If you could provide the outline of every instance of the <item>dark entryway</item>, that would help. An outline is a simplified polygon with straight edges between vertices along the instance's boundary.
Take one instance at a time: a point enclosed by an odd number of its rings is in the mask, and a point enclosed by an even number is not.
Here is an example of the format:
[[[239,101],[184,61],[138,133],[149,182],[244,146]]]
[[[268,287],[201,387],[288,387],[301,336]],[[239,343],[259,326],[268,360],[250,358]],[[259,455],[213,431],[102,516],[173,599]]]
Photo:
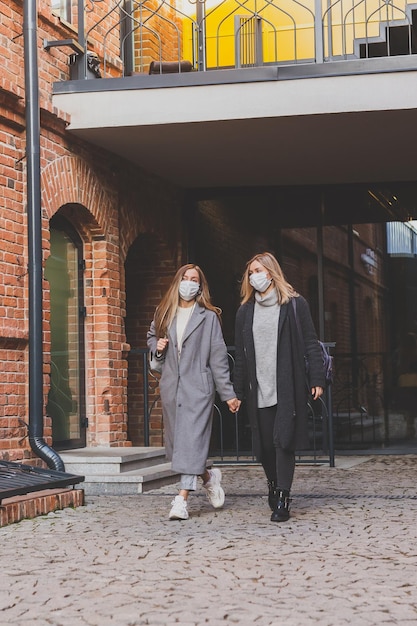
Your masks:
[[[417,380],[415,360],[409,354],[415,349],[417,325],[415,290],[416,257],[403,260],[388,253],[387,236],[389,224],[406,221],[407,208],[392,191],[362,188],[353,189],[300,189],[263,193],[252,190],[247,195],[229,192],[207,195],[206,199],[195,201],[193,228],[190,235],[193,258],[206,272],[215,304],[223,308],[223,324],[227,343],[232,346],[234,341],[234,315],[239,303],[239,281],[247,260],[255,253],[268,250],[276,254],[289,281],[308,299],[319,335],[323,341],[335,343],[335,379],[332,391],[335,446],[338,451],[371,449],[413,451],[417,445]],[[236,447],[234,428],[230,428],[228,442],[223,442],[230,450]],[[213,447],[218,449],[218,441],[213,441]]]

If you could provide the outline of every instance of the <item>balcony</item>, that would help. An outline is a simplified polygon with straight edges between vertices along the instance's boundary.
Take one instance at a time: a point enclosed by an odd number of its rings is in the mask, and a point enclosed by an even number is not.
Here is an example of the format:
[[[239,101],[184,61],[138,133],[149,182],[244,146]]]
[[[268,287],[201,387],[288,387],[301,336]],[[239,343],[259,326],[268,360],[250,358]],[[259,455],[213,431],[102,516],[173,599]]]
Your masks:
[[[54,84],[54,106],[72,116],[68,131],[90,142],[119,155],[186,189],[307,185],[343,185],[411,181],[415,179],[413,148],[417,116],[417,64],[415,31],[417,16],[414,5],[375,0],[338,0],[330,4],[314,0],[253,0],[246,2],[224,0],[210,6],[208,1],[182,3],[126,0],[113,5],[92,1],[79,28],[71,60],[71,80]],[[61,42],[45,42],[49,50]],[[84,4],[79,0],[79,15]]]

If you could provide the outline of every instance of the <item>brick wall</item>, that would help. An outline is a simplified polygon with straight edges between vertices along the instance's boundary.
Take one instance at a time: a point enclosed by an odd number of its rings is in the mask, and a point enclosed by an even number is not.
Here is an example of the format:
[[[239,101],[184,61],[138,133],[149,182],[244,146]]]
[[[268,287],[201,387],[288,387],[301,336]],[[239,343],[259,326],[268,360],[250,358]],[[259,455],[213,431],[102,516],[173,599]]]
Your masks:
[[[317,228],[280,229],[279,207],[275,212],[261,207],[249,214],[234,206],[232,201],[200,202],[195,212],[195,261],[201,265],[209,280],[213,301],[223,309],[223,324],[226,342],[232,344],[234,340],[234,315],[239,303],[239,283],[247,261],[253,254],[267,250],[274,252],[280,261],[288,281],[309,300],[317,331],[319,330],[317,290]],[[358,346],[360,350],[378,352],[386,349],[387,342],[384,306],[384,263],[382,253],[384,224],[354,225],[353,247],[356,324]],[[351,351],[351,322],[350,296],[348,287],[351,274],[348,251],[348,232],[346,227],[328,226],[323,231],[324,250],[325,340],[337,342],[336,352],[342,353]],[[375,271],[370,274],[360,257],[368,248],[376,251],[377,263]],[[373,335],[369,330],[369,316],[373,319]]]
[[[25,440],[27,416],[27,348],[28,334],[26,297],[27,254],[25,246],[26,226],[26,217],[23,210],[24,190],[24,174],[23,169],[25,146],[23,134],[24,130],[24,110],[22,106],[22,91],[17,78],[22,68],[22,62],[16,56],[15,51],[18,46],[12,39],[22,33],[12,6],[0,6],[0,41],[9,42],[5,49],[1,48],[2,54],[2,70],[0,74],[0,253],[0,457],[7,460],[14,460],[28,457]]]
[[[69,507],[76,507],[84,505],[84,491],[81,489],[68,489],[64,490],[46,490],[33,494],[29,494],[25,496],[4,499],[0,507],[0,527],[19,522],[24,519],[30,519]]]
[[[213,303],[223,309],[222,321],[225,338],[228,344],[233,344],[234,338],[234,318],[240,299],[240,281],[247,262],[255,253],[275,247],[275,242],[268,227],[267,213],[259,209],[255,213],[241,210],[239,206],[235,207],[231,201],[207,202],[199,202],[195,216],[195,262],[200,264],[208,280]]]
[[[176,260],[164,244],[157,237],[143,234],[139,236],[131,247],[126,262],[126,289],[127,305],[126,328],[127,340],[132,350],[129,356],[128,398],[128,418],[129,438],[134,445],[144,445],[144,396],[143,392],[144,376],[144,367],[143,354],[138,354],[137,349],[146,349],[146,335],[153,317],[155,309],[169,285],[177,268]],[[158,398],[157,379],[149,375],[149,404],[148,413],[150,413],[149,430],[149,440],[151,445],[159,446],[163,444],[161,407]]]
[[[182,22],[177,12],[170,6],[159,3],[155,1],[145,3],[135,12],[136,26],[140,23],[144,24],[143,28],[136,27],[135,32],[135,70],[139,72],[148,72],[150,61],[164,61],[162,62],[179,61],[181,58],[180,54],[182,29]]]
[[[27,412],[27,377],[28,373],[26,341],[15,340],[2,337],[0,347],[0,362],[1,366],[0,377],[0,458],[7,461],[30,458],[25,439],[26,434]]]
[[[40,142],[42,209],[42,243],[45,262],[49,254],[49,220],[58,213],[63,214],[78,232],[82,241],[85,264],[84,280],[86,353],[86,408],[89,425],[87,436],[87,445],[129,446],[127,408],[129,347],[125,331],[125,261],[130,247],[139,235],[148,233],[161,241],[172,272],[180,258],[182,227],[181,221],[182,195],[175,187],[138,170],[122,160],[82,142],[67,133],[68,118],[52,107],[52,82],[69,78],[69,48],[42,49],[43,40],[56,40],[74,37],[74,30],[52,15],[48,1],[39,3],[38,38],[41,137]],[[0,77],[0,439],[0,458],[11,460],[27,459],[40,464],[29,448],[25,423],[28,419],[28,293],[27,252],[24,69],[23,64],[22,3],[0,1],[0,49],[3,67]],[[92,49],[104,58],[114,76],[120,71],[118,34],[112,35],[103,42],[104,31],[93,27],[88,38]],[[44,389],[45,406],[49,389],[50,373],[49,283],[44,279],[43,305]],[[140,300],[135,309],[141,322],[139,335],[151,320],[149,305]],[[52,420],[45,414],[44,436],[48,445],[52,444]],[[106,7],[96,5],[94,15],[87,14],[87,28],[91,28]]]

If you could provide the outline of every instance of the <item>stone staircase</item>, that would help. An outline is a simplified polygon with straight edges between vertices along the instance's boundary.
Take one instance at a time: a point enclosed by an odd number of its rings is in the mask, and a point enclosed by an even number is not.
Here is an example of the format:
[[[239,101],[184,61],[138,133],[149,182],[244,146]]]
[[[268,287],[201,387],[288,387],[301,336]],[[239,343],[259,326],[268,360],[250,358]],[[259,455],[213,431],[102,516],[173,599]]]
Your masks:
[[[65,465],[65,471],[71,473],[84,476],[86,480],[78,485],[84,490],[86,495],[136,495],[166,485],[178,482],[180,476],[172,471],[170,463],[165,460],[165,447],[132,447],[128,448],[93,447],[62,451],[58,452]]]

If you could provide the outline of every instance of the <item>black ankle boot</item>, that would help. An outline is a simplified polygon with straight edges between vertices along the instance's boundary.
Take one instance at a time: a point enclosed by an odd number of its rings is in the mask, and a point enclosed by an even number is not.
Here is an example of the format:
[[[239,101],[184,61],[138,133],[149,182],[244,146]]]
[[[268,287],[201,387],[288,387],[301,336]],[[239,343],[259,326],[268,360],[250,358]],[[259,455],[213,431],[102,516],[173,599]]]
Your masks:
[[[271,521],[276,522],[283,522],[288,520],[290,516],[290,492],[287,490],[277,490],[277,503],[275,508],[271,516]]]
[[[275,481],[271,481],[267,480],[268,488],[268,503],[271,510],[272,511],[274,511],[277,505],[278,501],[278,497],[276,483]]]

